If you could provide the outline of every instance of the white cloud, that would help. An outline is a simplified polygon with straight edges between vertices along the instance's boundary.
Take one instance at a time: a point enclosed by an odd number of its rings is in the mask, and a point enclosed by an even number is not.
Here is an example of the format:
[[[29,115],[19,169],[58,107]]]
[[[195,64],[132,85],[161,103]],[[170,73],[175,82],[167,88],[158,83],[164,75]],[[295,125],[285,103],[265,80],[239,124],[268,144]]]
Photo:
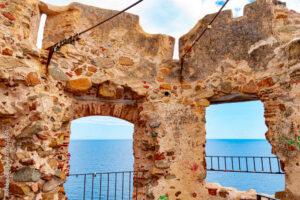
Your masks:
[[[217,12],[220,7],[216,5],[216,0],[144,0],[143,2],[132,9],[129,12],[139,15],[143,29],[147,32],[152,33],[162,33],[170,35],[178,39],[182,35],[188,32],[197,22],[200,19],[207,14]],[[76,2],[82,3],[98,7],[110,9],[120,10],[135,2],[137,0],[77,0]],[[228,4],[225,9],[232,9],[234,16],[241,16],[243,13],[243,7],[251,0],[231,0]],[[287,6],[291,9],[296,10],[300,12],[300,0],[286,0]],[[43,0],[44,2],[56,5],[66,5],[73,1],[69,0]],[[178,57],[178,52],[176,48],[175,53]]]

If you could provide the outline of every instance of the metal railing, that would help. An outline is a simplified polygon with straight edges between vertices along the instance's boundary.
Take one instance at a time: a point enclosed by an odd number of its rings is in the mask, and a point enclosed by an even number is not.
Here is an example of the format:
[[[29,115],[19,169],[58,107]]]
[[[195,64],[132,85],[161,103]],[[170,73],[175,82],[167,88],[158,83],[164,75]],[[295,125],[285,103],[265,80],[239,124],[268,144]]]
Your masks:
[[[71,174],[68,178],[65,188],[68,195],[69,200],[89,199],[108,200],[131,200],[133,199],[138,200],[139,195],[144,195],[142,191],[142,187],[137,187],[138,183],[144,180],[145,172],[123,171],[125,172],[111,172],[97,173],[75,174]],[[207,171],[224,172],[232,172],[276,174],[284,174],[280,167],[280,163],[277,157],[268,157],[246,156],[206,156]],[[257,194],[257,200],[276,200],[275,198],[260,194]]]
[[[276,174],[284,174],[284,173],[281,168],[279,159],[276,157],[268,157],[248,156],[206,156],[207,170],[208,171],[231,172],[253,173]]]
[[[134,188],[134,180],[137,180],[139,177],[142,178],[144,172],[123,171],[125,172],[111,172],[97,173],[75,174],[70,174],[68,178],[68,182],[65,186],[68,197],[69,200],[86,199],[111,200],[128,200],[137,199],[138,195],[138,187]]]

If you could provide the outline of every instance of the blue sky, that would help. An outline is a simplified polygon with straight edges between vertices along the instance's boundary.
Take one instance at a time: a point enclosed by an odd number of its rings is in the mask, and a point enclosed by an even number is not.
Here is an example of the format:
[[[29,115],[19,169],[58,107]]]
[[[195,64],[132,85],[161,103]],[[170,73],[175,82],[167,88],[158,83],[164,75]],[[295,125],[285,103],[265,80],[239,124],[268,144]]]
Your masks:
[[[95,140],[100,139],[104,140],[115,139],[132,139],[133,137],[134,126],[130,123],[124,120],[123,120],[116,118],[104,116],[97,116],[93,117],[87,117],[79,119],[73,121],[71,127],[71,139],[74,140],[78,140],[82,139],[89,140]]]
[[[207,14],[213,13],[218,11],[224,1],[225,0],[144,0],[142,3],[129,11],[140,16],[140,23],[144,30],[149,33],[161,33],[173,36],[178,40],[178,38],[189,31],[197,22],[200,19]],[[120,10],[138,0],[78,0],[75,2],[78,2],[102,8]],[[234,16],[237,17],[243,15],[243,6],[254,0],[230,0],[225,9],[232,9]],[[300,0],[286,0],[287,6],[291,9],[296,10],[300,12]],[[72,0],[41,0],[50,4],[63,6],[73,2]],[[178,42],[176,42],[174,53],[174,58],[178,58]],[[38,46],[41,46],[42,30],[39,35]]]
[[[180,36],[188,32],[197,22],[200,19],[207,14],[216,12],[225,0],[145,0],[141,4],[129,11],[140,16],[140,23],[144,30],[149,33],[161,33],[170,35],[174,37],[178,40]],[[259,102],[250,102],[246,103],[213,105],[207,109],[207,138],[264,138],[264,134],[267,130],[263,118],[263,105]],[[72,123],[72,134],[71,139],[132,139],[133,125],[127,122],[105,117],[90,117],[77,120]],[[137,0],[76,0],[78,2],[104,8],[120,10],[136,1]],[[225,9],[232,9],[235,18],[243,14],[243,7],[252,0],[231,0]],[[288,8],[295,10],[300,12],[300,0],[286,0]],[[42,0],[49,4],[64,6],[74,1],[69,0]],[[41,46],[43,27],[43,22],[39,31],[38,46]],[[178,41],[174,51],[174,58],[178,58]],[[45,21],[45,16],[42,20]]]
[[[252,101],[252,102],[212,105],[207,108],[206,121],[207,139],[265,139],[264,135],[267,130],[264,120],[264,111],[263,104],[259,101]],[[72,121],[71,134],[71,139],[75,140],[86,139],[84,140],[106,139],[132,139],[133,135],[133,124],[123,120],[111,117],[97,117],[87,117]]]
[[[267,130],[265,123],[264,114],[264,109],[263,104],[259,101],[250,101],[252,102],[235,103],[212,105],[206,109],[206,124],[207,138],[212,139],[261,139],[265,139],[265,135],[264,135]]]

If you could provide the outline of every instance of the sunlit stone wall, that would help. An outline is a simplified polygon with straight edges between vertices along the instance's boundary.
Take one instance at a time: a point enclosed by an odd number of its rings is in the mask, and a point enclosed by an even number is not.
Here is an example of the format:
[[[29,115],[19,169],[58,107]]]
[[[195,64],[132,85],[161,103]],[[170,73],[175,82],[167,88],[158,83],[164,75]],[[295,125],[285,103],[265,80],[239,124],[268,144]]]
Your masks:
[[[173,59],[174,38],[164,35],[153,35],[145,33],[140,26],[137,15],[124,14],[104,25],[82,36],[75,45],[67,45],[54,55],[48,70],[45,66],[48,51],[37,49],[35,45],[40,17],[42,13],[47,14],[43,45],[44,49],[72,34],[84,29],[116,12],[74,3],[65,7],[50,6],[35,0],[24,0],[21,5],[17,0],[0,1],[0,129],[0,199],[66,199],[63,185],[69,173],[69,159],[70,121],[85,116],[99,115],[119,117],[133,123],[135,127],[134,138],[134,170],[143,172],[143,177],[135,177],[138,199],[156,200],[166,195],[170,200],[209,199],[254,199],[256,194],[234,191],[204,182],[206,174],[205,151],[205,108],[212,103],[232,102],[259,99],[264,103],[266,123],[269,129],[266,135],[273,148],[273,152],[278,155],[286,174],[286,190],[276,194],[279,198],[288,200],[299,199],[300,175],[299,133],[300,127],[300,14],[288,10],[278,1],[260,0],[245,7],[244,17],[233,19],[230,11],[223,11],[213,26],[192,50],[185,60],[182,75],[179,62]],[[182,55],[203,27],[213,16],[209,15],[203,19],[187,34],[180,39],[180,54]]]

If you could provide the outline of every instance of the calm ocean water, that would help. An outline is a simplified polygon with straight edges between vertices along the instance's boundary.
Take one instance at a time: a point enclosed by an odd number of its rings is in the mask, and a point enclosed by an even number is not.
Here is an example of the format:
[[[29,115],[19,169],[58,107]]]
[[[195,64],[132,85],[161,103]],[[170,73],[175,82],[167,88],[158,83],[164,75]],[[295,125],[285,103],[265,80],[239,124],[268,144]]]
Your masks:
[[[71,173],[104,172],[125,171],[129,171],[133,170],[133,159],[132,140],[111,140],[83,141],[73,140],[70,145],[71,159]],[[284,175],[278,175],[254,174],[238,173],[208,172],[206,181],[211,182],[217,182],[224,186],[234,187],[243,190],[254,189],[260,193],[273,194],[284,189]],[[206,155],[213,155],[244,156],[273,156],[271,152],[271,147],[266,140],[208,140],[206,148]],[[69,178],[67,182],[65,183],[66,191],[70,200],[80,199],[82,187],[83,179],[77,178]]]

